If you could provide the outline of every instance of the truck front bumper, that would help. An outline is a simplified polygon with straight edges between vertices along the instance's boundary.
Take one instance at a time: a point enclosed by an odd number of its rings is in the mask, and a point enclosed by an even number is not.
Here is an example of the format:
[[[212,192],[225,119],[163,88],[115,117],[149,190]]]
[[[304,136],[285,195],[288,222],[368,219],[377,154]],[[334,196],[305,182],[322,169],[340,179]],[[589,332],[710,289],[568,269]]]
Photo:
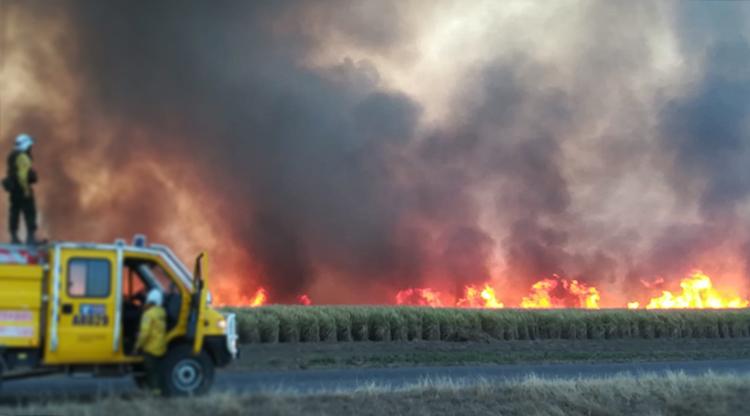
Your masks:
[[[206,336],[204,340],[204,348],[210,355],[216,367],[223,367],[227,365],[237,358],[239,354],[232,355],[226,345],[227,341],[225,336],[213,335],[215,336]]]
[[[232,359],[236,359],[239,358],[239,337],[237,329],[237,319],[235,313],[228,313],[225,315],[226,323],[226,347]]]
[[[225,326],[224,335],[220,335],[206,336],[204,340],[204,346],[211,356],[216,366],[224,366],[228,364],[233,360],[239,358],[240,352],[238,343],[239,338],[237,331],[237,325],[236,314],[227,312],[224,316],[226,324]]]

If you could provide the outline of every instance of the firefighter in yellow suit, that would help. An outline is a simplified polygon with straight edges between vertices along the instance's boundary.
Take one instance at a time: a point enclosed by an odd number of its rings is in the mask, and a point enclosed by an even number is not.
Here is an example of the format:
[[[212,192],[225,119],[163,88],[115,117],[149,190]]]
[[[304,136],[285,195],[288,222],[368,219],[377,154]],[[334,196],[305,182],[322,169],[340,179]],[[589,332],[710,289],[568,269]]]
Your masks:
[[[165,355],[167,350],[166,339],[166,312],[162,306],[163,296],[160,290],[156,289],[151,289],[148,294],[144,306],[145,310],[141,318],[140,327],[135,347],[136,354],[142,353],[144,357],[144,365],[146,372],[146,380],[149,387],[156,390],[160,390],[159,373],[159,365],[161,358]]]
[[[9,228],[12,244],[21,244],[18,233],[22,213],[26,224],[27,244],[37,244],[35,233],[37,229],[37,216],[35,200],[32,186],[37,180],[36,172],[32,167],[32,148],[34,141],[32,137],[27,134],[19,134],[16,139],[14,148],[7,161],[7,173],[2,185],[9,194]]]

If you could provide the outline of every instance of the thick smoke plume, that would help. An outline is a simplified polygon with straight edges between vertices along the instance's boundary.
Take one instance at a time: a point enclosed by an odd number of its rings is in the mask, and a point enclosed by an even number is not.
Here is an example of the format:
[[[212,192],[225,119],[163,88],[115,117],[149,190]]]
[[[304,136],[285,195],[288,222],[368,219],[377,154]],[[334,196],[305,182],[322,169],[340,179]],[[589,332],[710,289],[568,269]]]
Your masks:
[[[3,0],[2,139],[8,144],[15,132],[26,131],[38,138],[36,164],[43,180],[38,189],[44,229],[54,239],[107,240],[140,232],[178,248],[185,257],[209,248],[219,283],[247,294],[267,286],[274,301],[289,301],[306,292],[317,302],[390,302],[398,289],[427,286],[458,293],[467,284],[497,281],[509,296],[525,292],[532,282],[556,274],[633,294],[642,289],[640,280],[677,279],[696,267],[741,286],[747,274],[750,115],[750,47],[745,23],[750,8],[743,4],[624,2],[561,3],[560,10],[452,2],[403,2],[87,1],[56,2]]]

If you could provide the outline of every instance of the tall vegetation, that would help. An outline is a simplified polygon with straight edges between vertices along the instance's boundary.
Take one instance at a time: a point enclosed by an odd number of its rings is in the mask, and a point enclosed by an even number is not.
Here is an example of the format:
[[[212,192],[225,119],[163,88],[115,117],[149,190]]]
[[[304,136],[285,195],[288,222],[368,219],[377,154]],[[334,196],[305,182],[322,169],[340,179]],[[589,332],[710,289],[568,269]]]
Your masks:
[[[358,341],[459,341],[480,340],[609,339],[694,338],[730,338],[750,336],[750,310],[743,309],[723,310],[531,310],[499,309],[493,310],[376,306],[269,306],[257,308],[229,308],[238,314],[238,329],[242,343],[345,342]]]

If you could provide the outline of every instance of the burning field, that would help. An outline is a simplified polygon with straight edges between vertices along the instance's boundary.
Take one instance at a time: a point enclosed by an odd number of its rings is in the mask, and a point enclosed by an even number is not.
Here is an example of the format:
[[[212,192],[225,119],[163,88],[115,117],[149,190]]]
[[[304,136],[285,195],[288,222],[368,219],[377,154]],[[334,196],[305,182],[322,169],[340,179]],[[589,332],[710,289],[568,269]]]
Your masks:
[[[720,290],[714,287],[710,277],[701,272],[697,271],[679,283],[680,291],[661,290],[659,296],[652,297],[643,303],[636,300],[620,306],[630,309],[709,309],[746,308],[750,303],[732,290]],[[528,294],[509,307],[528,309],[551,309],[570,308],[599,309],[602,296],[598,288],[576,281],[555,276],[541,280],[532,285]],[[497,290],[489,283],[482,286],[466,286],[460,298],[431,288],[408,288],[397,292],[394,304],[410,306],[444,307],[497,309],[504,308],[506,304],[498,298]],[[221,290],[216,294],[214,303],[219,306],[248,307],[258,307],[270,304],[266,288],[259,288],[251,298],[238,294],[232,295]],[[652,283],[641,282],[651,293],[663,286],[664,281],[660,280]],[[297,303],[304,305],[312,305],[312,299],[304,294],[297,297]]]
[[[673,293],[667,290],[662,291],[660,296],[652,298],[642,306],[648,309],[662,309],[683,308],[698,309],[743,308],[748,306],[748,301],[739,297],[731,291],[720,291],[714,288],[710,278],[699,271],[679,282],[681,291]],[[601,294],[598,289],[574,280],[569,280],[556,276],[549,279],[540,280],[532,285],[528,296],[524,296],[514,307],[529,309],[548,308],[575,308],[600,309]],[[487,284],[482,287],[466,286],[465,296],[455,301],[439,292],[428,288],[408,289],[398,292],[395,303],[402,305],[414,305],[438,307],[448,306],[486,308],[501,308],[505,305],[497,299],[496,291],[491,285]],[[637,309],[642,307],[640,301],[627,302],[627,309]]]
[[[375,304],[484,309],[609,308],[745,308],[750,298],[750,81],[750,5],[740,2],[560,2],[554,9],[543,2],[381,1],[319,2],[77,1],[3,0],[0,4],[0,138],[7,148],[16,132],[35,136],[34,163],[40,177],[37,193],[43,231],[50,239],[107,241],[141,232],[176,249],[187,262],[203,248],[210,252],[214,303],[225,306]]]

